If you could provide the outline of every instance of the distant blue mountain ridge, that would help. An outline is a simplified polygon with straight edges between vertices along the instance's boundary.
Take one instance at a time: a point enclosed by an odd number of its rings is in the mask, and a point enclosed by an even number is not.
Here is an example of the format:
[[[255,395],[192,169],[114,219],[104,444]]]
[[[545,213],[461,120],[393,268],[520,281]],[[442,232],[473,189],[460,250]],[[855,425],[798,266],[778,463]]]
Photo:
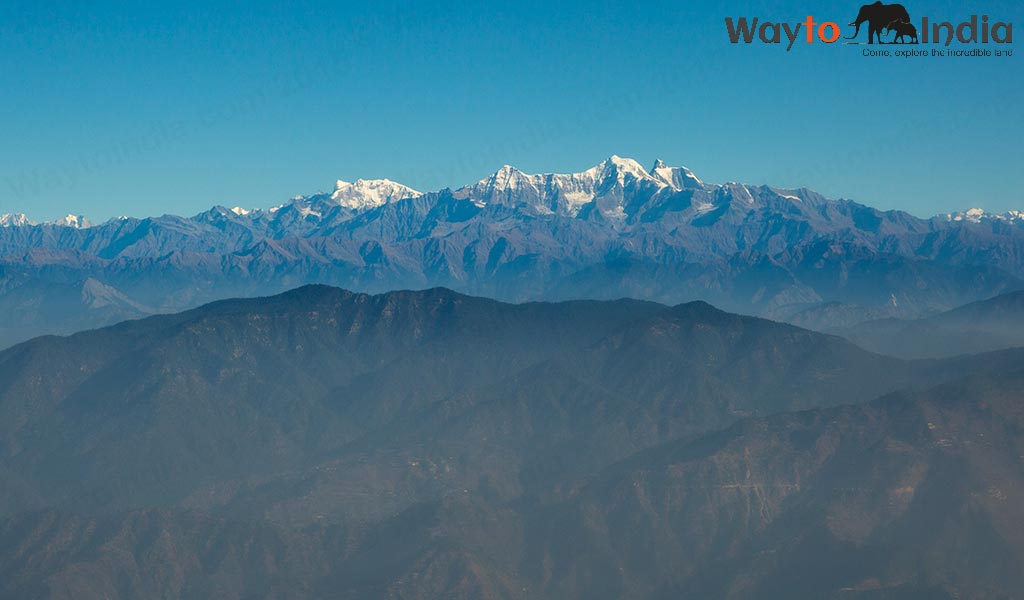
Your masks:
[[[1024,287],[1024,213],[994,215],[975,209],[923,220],[902,211],[882,211],[847,200],[828,199],[808,189],[706,183],[685,167],[671,167],[659,161],[649,170],[630,159],[613,156],[588,170],[569,174],[528,174],[508,165],[469,187],[422,193],[390,180],[338,181],[331,192],[302,196],[270,209],[216,207],[192,217],[117,218],[98,225],[73,214],[57,222],[34,224],[24,215],[0,215],[0,345],[47,333],[64,333],[152,313],[182,310],[218,298],[271,294],[314,282],[367,292],[438,287],[509,301],[634,298],[671,304],[701,299],[728,310],[782,319],[828,307],[824,317],[844,326],[884,317],[917,318]]]

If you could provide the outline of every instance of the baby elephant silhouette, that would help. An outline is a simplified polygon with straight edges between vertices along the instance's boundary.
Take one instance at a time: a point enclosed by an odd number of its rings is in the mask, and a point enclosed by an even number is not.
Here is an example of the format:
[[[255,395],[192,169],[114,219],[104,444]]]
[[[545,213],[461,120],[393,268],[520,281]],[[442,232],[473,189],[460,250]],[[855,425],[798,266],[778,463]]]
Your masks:
[[[916,27],[908,21],[897,19],[889,23],[886,28],[888,32],[895,32],[896,34],[891,43],[899,42],[904,44],[908,36],[912,43],[918,43],[918,35]]]

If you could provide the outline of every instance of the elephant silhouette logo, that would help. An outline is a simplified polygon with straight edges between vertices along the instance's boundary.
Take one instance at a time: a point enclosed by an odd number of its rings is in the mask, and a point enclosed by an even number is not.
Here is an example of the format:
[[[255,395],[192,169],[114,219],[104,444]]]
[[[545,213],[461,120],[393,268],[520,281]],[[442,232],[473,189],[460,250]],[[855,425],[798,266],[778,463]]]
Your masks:
[[[907,21],[894,20],[886,27],[886,31],[895,33],[891,43],[905,43],[908,37],[911,43],[915,44],[919,43],[917,30],[914,25]]]
[[[906,9],[901,4],[883,4],[880,0],[875,3],[861,6],[855,21],[849,24],[856,27],[854,33],[845,39],[854,39],[858,37],[862,23],[868,22],[868,44],[873,44],[877,37],[879,44],[884,43],[882,39],[883,34],[890,32],[896,32],[895,39],[903,41],[909,37],[916,43],[917,39],[917,30],[910,22],[910,18]]]

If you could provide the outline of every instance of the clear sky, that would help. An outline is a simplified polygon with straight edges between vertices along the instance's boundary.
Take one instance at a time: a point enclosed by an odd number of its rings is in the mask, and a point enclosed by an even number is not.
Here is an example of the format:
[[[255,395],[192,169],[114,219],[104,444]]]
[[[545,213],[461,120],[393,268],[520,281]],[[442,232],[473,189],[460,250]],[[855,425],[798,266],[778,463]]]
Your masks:
[[[332,187],[334,179],[389,177],[421,190],[464,186],[509,163],[529,172],[582,170],[615,153],[648,165],[658,158],[690,167],[704,180],[810,187],[828,195],[928,215],[976,206],[995,211],[1024,208],[1024,113],[1024,44],[1016,40],[1012,58],[886,60],[861,56],[861,46],[798,43],[792,48],[728,43],[724,18],[745,16],[792,22],[806,19],[852,21],[862,1],[738,0],[723,2],[583,2],[567,1],[363,3],[262,1],[177,3],[35,2],[3,0],[0,11],[0,212],[24,212],[41,221],[74,211],[99,221],[117,215],[194,214],[215,204],[263,207]],[[1024,26],[1020,0],[905,1],[912,17],[963,19],[978,13]]]

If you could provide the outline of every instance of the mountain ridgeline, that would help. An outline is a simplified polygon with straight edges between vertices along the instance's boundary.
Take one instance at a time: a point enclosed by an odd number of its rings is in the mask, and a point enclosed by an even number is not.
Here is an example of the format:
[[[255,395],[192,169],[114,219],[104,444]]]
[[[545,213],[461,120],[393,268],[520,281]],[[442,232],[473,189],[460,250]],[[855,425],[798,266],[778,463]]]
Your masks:
[[[1024,292],[1009,293],[920,319],[910,320],[891,318],[871,320],[846,327],[834,327],[826,330],[850,339],[862,347],[891,355],[909,358],[949,357],[959,354],[974,353],[1024,346]]]
[[[841,338],[763,319],[729,314],[700,301],[671,306],[638,300],[504,303],[439,288],[368,295],[315,284],[272,297],[220,301],[178,314],[156,316],[65,337],[40,337],[0,354],[0,598],[136,598],[140,597],[321,598],[1013,598],[1024,585],[1024,469],[1024,349],[944,359],[904,360],[867,352]]]
[[[632,160],[614,156],[589,170],[567,174],[528,174],[507,165],[474,185],[424,194],[389,180],[338,181],[333,191],[298,197],[272,209],[215,208],[192,217],[120,218],[96,225],[74,215],[55,223],[33,224],[23,215],[0,216],[0,346],[46,333],[67,333],[141,315],[184,310],[215,299],[278,293],[305,284],[322,283],[370,293],[442,286],[465,293],[508,301],[635,298],[673,304],[700,299],[732,311],[783,319],[824,306],[842,306],[818,314],[844,316],[821,327],[847,326],[876,318],[914,319],[1024,287],[1024,219],[1018,211],[995,216],[976,210],[924,220],[899,211],[880,211],[851,201],[828,199],[807,189],[786,190],[765,186],[705,183],[688,169],[658,162],[648,171]]]

